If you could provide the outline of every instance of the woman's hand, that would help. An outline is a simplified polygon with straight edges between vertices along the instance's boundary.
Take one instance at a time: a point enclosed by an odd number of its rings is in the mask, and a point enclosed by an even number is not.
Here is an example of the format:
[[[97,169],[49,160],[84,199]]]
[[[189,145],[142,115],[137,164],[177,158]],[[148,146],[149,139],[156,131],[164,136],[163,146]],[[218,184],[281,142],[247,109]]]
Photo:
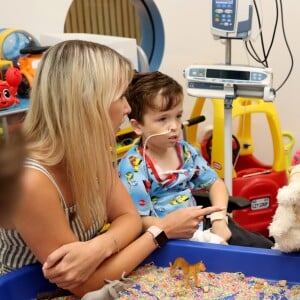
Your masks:
[[[225,207],[220,207],[214,206],[203,208],[200,206],[196,206],[194,207],[188,207],[179,209],[169,214],[165,217],[159,220],[159,226],[164,229],[169,239],[188,239],[192,237],[194,233],[199,227],[199,223],[203,221],[204,216],[211,213],[223,210]]]
[[[97,246],[101,249],[96,249],[95,244],[94,246],[92,240],[85,242],[79,242],[79,241],[67,244],[57,249],[49,255],[43,266],[43,272],[45,277],[51,282],[64,289],[71,289],[85,282],[107,256],[104,251],[100,252],[102,247]]]

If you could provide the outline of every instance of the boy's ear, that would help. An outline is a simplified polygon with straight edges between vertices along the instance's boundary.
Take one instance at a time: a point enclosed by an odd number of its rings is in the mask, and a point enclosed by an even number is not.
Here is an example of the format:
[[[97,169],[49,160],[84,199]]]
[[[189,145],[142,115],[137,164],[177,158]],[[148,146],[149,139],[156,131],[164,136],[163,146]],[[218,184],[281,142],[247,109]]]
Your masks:
[[[137,135],[141,136],[143,133],[143,131],[139,122],[135,119],[130,119],[130,123],[132,128]]]

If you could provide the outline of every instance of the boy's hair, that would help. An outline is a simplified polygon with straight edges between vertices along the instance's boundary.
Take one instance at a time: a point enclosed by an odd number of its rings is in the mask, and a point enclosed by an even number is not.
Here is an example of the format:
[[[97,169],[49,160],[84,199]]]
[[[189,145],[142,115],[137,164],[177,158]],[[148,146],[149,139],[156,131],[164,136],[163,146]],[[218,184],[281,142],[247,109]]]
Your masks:
[[[153,72],[136,73],[128,88],[126,96],[127,100],[131,107],[131,112],[128,118],[137,120],[139,123],[143,124],[143,118],[148,108],[149,109],[161,111],[166,111],[174,107],[183,100],[183,91],[182,87],[179,83],[169,76],[158,71]],[[153,99],[160,93],[162,97],[162,102],[160,106],[155,105]]]

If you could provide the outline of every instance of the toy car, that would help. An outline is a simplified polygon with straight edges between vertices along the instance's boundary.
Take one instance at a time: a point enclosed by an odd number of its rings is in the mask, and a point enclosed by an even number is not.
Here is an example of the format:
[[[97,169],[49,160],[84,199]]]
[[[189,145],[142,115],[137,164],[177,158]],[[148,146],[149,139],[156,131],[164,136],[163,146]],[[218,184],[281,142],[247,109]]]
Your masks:
[[[268,228],[277,207],[277,200],[276,198],[278,189],[288,183],[286,168],[285,154],[282,133],[280,127],[278,115],[273,102],[266,102],[262,99],[246,98],[237,98],[233,101],[232,114],[232,119],[238,118],[238,125],[236,134],[233,137],[233,161],[232,184],[232,195],[246,198],[251,201],[251,206],[247,208],[238,210],[232,212],[233,219],[246,229],[260,233],[269,238]],[[224,177],[224,102],[222,99],[211,99],[214,109],[214,118],[211,137],[202,141],[200,146],[202,154],[219,175],[222,179]],[[266,115],[267,126],[270,130],[271,137],[273,144],[273,153],[269,153],[273,158],[273,164],[267,164],[260,161],[254,154],[254,142],[252,136],[252,116],[257,113]],[[197,98],[191,117],[201,114],[203,106],[205,102],[205,98]],[[196,144],[196,128],[187,128],[187,140],[194,145]]]

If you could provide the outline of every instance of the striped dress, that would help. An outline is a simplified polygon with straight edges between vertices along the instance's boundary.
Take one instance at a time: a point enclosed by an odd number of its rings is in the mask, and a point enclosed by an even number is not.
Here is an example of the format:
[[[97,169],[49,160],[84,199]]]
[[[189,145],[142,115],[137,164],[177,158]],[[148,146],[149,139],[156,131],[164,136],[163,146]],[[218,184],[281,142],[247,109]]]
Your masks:
[[[36,258],[26,244],[20,235],[16,230],[0,228],[0,274],[2,275],[15,269],[22,268],[20,267],[38,262]],[[41,165],[36,160],[28,159],[25,164],[26,167],[35,169],[45,174],[51,181],[57,190],[64,210],[70,226],[80,241],[87,241],[98,235],[100,231],[100,226],[97,220],[89,230],[85,230],[82,223],[79,218],[75,213],[75,206],[68,208],[66,204],[63,196],[59,188],[51,174]]]

